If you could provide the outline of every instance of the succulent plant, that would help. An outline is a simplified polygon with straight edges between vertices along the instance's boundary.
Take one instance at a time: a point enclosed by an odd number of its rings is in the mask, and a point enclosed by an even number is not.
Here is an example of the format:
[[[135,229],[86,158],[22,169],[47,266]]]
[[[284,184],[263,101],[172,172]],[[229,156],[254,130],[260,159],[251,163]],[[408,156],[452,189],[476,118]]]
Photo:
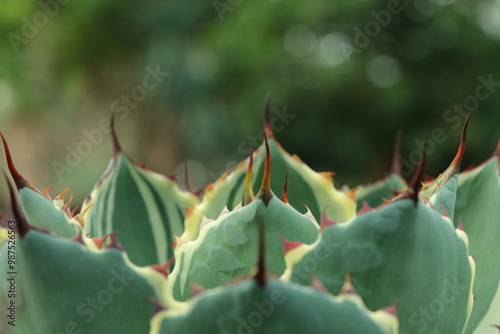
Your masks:
[[[0,230],[0,300],[2,307],[0,332],[20,334],[77,333],[148,333],[153,334],[188,333],[288,333],[494,333],[500,320],[500,144],[493,156],[479,166],[459,173],[466,142],[467,118],[457,155],[448,168],[437,178],[423,181],[426,153],[424,148],[420,165],[411,182],[407,183],[398,173],[399,152],[396,148],[392,171],[382,180],[350,189],[335,189],[332,173],[317,173],[281,147],[271,130],[266,104],[265,143],[247,158],[206,188],[201,196],[194,192],[181,190],[174,178],[161,175],[133,162],[122,150],[111,121],[114,154],[109,166],[79,210],[70,208],[67,191],[53,198],[46,191],[39,191],[16,170],[6,141],[2,136],[9,170],[16,188],[10,186],[13,219],[2,218],[6,227]],[[282,192],[278,198],[272,190]]]

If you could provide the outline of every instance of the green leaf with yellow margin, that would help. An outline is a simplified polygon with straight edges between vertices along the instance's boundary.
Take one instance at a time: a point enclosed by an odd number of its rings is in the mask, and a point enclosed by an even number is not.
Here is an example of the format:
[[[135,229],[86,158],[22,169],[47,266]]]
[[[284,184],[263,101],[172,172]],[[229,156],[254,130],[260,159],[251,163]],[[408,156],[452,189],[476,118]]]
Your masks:
[[[476,298],[473,311],[467,329],[467,333],[476,333],[495,334],[499,331],[491,326],[500,324],[500,275],[500,179],[499,174],[500,166],[499,162],[500,156],[500,142],[493,157],[477,168],[461,173],[459,177],[457,201],[455,210],[456,220],[460,219],[469,238],[470,253],[475,255],[475,259],[477,270],[474,284],[473,293]],[[496,295],[497,301],[493,302]]]
[[[444,218],[435,211],[421,203],[416,207],[411,199],[401,199],[377,209],[364,213],[347,223],[331,225],[323,229],[315,245],[304,245],[291,250],[286,256],[288,269],[282,277],[303,284],[311,285],[311,274],[315,275],[332,294],[338,294],[342,286],[345,275],[350,273],[354,285],[368,308],[373,311],[396,302],[401,333],[427,333],[431,334],[454,333],[462,333],[471,310],[473,297],[471,291],[474,274],[474,264],[467,252],[467,238],[462,230],[455,230],[450,220]]]
[[[113,137],[115,145],[115,153],[106,171],[84,204],[82,210],[87,212],[85,216],[85,232],[90,233],[92,237],[101,237],[112,232],[118,232],[118,240],[124,247],[131,261],[136,265],[143,266],[159,263],[165,263],[173,256],[172,235],[181,235],[184,230],[184,218],[186,209],[200,202],[197,197],[190,193],[181,191],[177,184],[173,180],[146,168],[135,164],[122,152],[113,129]]]
[[[67,190],[53,200],[48,194],[47,191],[41,192],[37,189],[18,172],[14,165],[7,142],[1,134],[7,160],[8,167],[18,190],[21,205],[25,215],[30,221],[32,225],[40,229],[49,231],[63,237],[74,237],[77,233],[77,228],[81,227],[83,223],[80,215],[75,215],[75,213],[70,211],[71,200],[64,204],[64,196]]]
[[[192,334],[258,333],[263,334],[301,334],[305,333],[326,334],[356,334],[361,333],[372,334],[397,334],[397,321],[393,315],[384,311],[370,312],[357,297],[348,295],[336,297],[312,288],[272,279],[267,281],[263,287],[250,278],[242,282],[203,292],[197,295],[180,309],[170,309],[157,314],[152,321],[152,329],[150,334],[173,334],[177,333]]]

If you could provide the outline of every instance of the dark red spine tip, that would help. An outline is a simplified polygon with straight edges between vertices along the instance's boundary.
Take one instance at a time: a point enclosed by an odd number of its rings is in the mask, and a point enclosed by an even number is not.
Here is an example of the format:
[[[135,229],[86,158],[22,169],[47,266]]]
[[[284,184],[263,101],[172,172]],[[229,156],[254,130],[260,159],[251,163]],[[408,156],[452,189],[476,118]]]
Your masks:
[[[113,113],[111,117],[110,127],[111,131],[112,139],[113,139],[114,157],[116,158],[120,152],[122,152],[121,146],[118,139],[115,129],[115,113]]]

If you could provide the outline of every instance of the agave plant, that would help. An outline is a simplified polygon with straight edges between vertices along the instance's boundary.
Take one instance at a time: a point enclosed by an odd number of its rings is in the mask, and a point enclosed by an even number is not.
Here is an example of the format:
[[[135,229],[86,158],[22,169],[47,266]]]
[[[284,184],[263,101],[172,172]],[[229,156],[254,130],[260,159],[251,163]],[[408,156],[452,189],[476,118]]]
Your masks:
[[[419,167],[409,184],[399,174],[397,149],[391,173],[380,181],[350,189],[335,189],[332,173],[316,173],[297,157],[286,152],[275,138],[268,120],[269,103],[266,105],[265,142],[246,159],[204,189],[203,195],[181,190],[174,178],[161,175],[133,162],[121,149],[113,126],[114,154],[108,167],[79,210],[70,208],[67,191],[53,198],[46,191],[39,191],[16,170],[6,141],[2,135],[9,170],[15,186],[10,188],[12,200],[12,220],[4,219],[5,228],[0,231],[0,299],[2,307],[1,333],[45,334],[50,333],[138,333],[142,334],[215,333],[343,333],[495,333],[500,323],[500,174],[500,144],[493,156],[477,167],[460,173],[460,164],[465,150],[467,119],[457,154],[448,168],[435,179],[423,180],[426,154],[424,149]]]

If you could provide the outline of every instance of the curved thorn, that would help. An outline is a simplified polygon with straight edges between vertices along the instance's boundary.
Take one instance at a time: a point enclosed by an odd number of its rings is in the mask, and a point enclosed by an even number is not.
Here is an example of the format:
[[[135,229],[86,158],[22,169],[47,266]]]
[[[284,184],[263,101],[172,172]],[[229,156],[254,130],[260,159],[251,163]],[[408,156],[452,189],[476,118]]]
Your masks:
[[[358,212],[357,213],[358,216],[363,214],[367,212],[369,212],[373,210],[368,203],[369,202],[364,201],[360,204],[362,204],[362,206]]]
[[[258,225],[259,233],[259,250],[257,267],[257,271],[254,277],[254,280],[258,283],[261,288],[264,288],[266,283],[265,270],[265,230],[264,225],[262,221],[260,221]]]
[[[11,199],[11,203],[13,214],[17,222],[17,231],[22,239],[28,232],[32,228],[27,221],[25,216],[17,201],[16,195],[14,190],[8,179],[7,175],[4,174],[9,190],[10,195]]]
[[[452,168],[453,168],[452,172],[456,172],[459,170],[462,159],[465,151],[466,145],[466,138],[469,121],[473,113],[472,111],[468,116],[464,124],[464,126],[462,132],[461,139],[458,151],[454,159],[451,164]]]
[[[287,191],[288,193],[287,187],[288,189],[288,172],[286,172],[284,184],[282,194],[282,200],[283,202],[288,204],[289,203],[288,196]]]
[[[283,248],[284,254],[285,255],[289,252],[298,247],[302,245],[303,245],[303,243],[295,241],[291,241],[285,238],[282,232],[280,235],[280,238],[283,244]]]
[[[264,172],[261,189],[260,192],[260,197],[264,202],[266,206],[267,206],[269,202],[272,197],[272,193],[270,184],[271,180],[271,169],[270,171],[271,165],[271,160],[269,147],[267,137],[267,135],[265,135],[265,142],[266,152]]]
[[[264,125],[265,133],[268,138],[274,138],[274,135],[270,121],[270,93],[268,93],[266,98],[264,114]]]
[[[331,225],[336,225],[337,223],[337,222],[330,218],[326,212],[329,206],[325,206],[322,213],[321,218],[320,230],[322,231],[327,227]]]
[[[310,286],[314,289],[321,291],[325,293],[329,293],[328,290],[318,277],[312,273],[309,274],[309,275],[311,279],[311,284]]]
[[[36,191],[36,189],[19,173],[15,167],[10,151],[9,147],[5,138],[1,132],[0,131],[0,135],[2,139],[6,157],[8,168],[18,190],[20,190],[24,188],[24,187],[28,187]]]
[[[118,140],[118,138],[115,129],[115,113],[113,113],[111,117],[111,122],[110,126],[113,142],[114,154],[115,159],[119,153],[122,152],[121,146]]]
[[[252,184],[252,180],[253,158],[253,152],[254,148],[252,145],[250,148],[250,152],[248,168],[246,174],[246,176],[244,188],[244,205],[246,205],[253,201],[254,197],[253,189]]]
[[[166,263],[162,264],[157,264],[149,265],[151,266],[149,267],[158,272],[164,276],[167,277],[170,275],[170,267],[172,264],[174,260],[174,257],[171,257]]]
[[[206,289],[202,286],[193,282],[190,282],[190,286],[191,290],[189,296],[189,298],[191,298],[205,291]]]
[[[396,301],[394,301],[390,306],[383,308],[384,311],[397,317],[398,314],[397,313],[398,302]]]
[[[101,237],[97,237],[91,238],[91,239],[97,247],[98,249],[102,249],[104,243],[109,236],[111,234],[106,234],[105,236]]]
[[[419,165],[411,182],[409,188],[409,198],[413,199],[416,208],[418,202],[418,195],[420,190],[422,186],[422,180],[423,180],[426,161],[427,155],[427,139],[425,139],[423,144],[422,155],[420,160]]]
[[[344,283],[341,289],[340,294],[358,294],[358,293],[353,284],[351,279],[351,275],[348,271],[345,275],[344,279]]]
[[[394,174],[401,175],[400,151],[401,144],[402,132],[403,131],[399,130],[396,135],[396,140],[393,154],[393,158],[391,168],[391,173]]]
[[[118,242],[117,235],[120,233],[118,232],[112,232],[108,234],[110,235],[109,236],[110,241],[109,244],[104,248],[109,249],[117,249],[121,251],[124,251],[124,248],[119,241]]]
[[[74,217],[80,207],[80,205],[77,205],[70,213],[71,217]]]

